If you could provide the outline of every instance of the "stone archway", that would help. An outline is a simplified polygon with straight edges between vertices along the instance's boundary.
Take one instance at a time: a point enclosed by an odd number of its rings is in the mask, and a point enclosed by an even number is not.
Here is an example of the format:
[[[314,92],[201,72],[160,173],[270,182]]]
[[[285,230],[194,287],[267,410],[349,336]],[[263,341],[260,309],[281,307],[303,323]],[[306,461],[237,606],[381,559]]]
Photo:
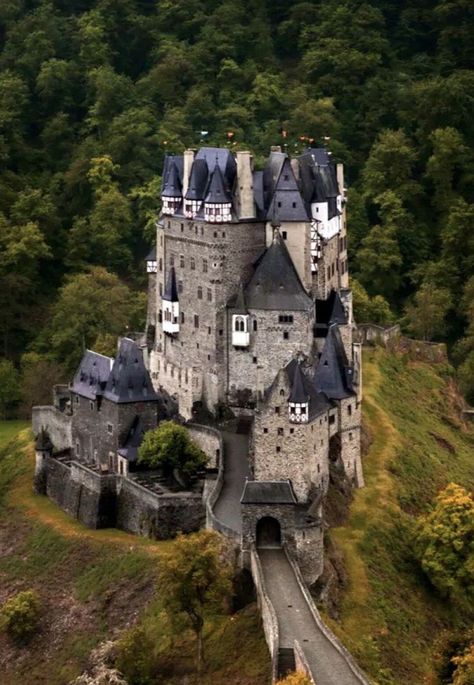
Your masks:
[[[281,527],[278,520],[269,516],[265,516],[257,521],[256,532],[256,540],[258,548],[277,548],[281,547]]]

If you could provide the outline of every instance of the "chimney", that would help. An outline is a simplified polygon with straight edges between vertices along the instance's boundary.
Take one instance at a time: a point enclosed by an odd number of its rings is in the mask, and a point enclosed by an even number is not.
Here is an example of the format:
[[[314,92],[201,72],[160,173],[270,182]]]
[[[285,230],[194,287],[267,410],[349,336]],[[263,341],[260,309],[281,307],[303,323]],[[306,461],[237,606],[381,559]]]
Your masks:
[[[253,186],[253,162],[252,155],[247,151],[236,151],[237,171],[237,186],[236,190],[237,210],[238,219],[255,219],[255,208]]]
[[[281,146],[279,145],[273,145],[270,147],[270,151],[272,152],[276,152],[281,153],[282,151]]]
[[[300,176],[300,171],[299,162],[297,158],[291,158],[290,163],[294,174],[297,181],[299,180]]]
[[[337,172],[337,180],[339,188],[339,192],[344,198],[345,196],[344,185],[344,169],[343,164],[339,163],[338,163],[336,168]]]
[[[191,149],[184,150],[183,178],[182,189],[183,198],[185,197],[187,192],[189,183],[189,179],[194,158],[195,151]]]

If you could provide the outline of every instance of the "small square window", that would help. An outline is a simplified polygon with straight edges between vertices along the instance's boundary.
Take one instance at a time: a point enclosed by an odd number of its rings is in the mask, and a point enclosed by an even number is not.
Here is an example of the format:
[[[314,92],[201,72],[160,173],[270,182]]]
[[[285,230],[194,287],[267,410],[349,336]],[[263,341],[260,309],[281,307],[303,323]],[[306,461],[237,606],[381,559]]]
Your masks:
[[[275,408],[275,414],[280,414],[280,408],[281,407],[277,406]]]
[[[348,415],[351,415],[352,413],[352,405],[348,405],[347,409],[348,413]]]
[[[254,364],[257,364],[257,357],[253,357],[253,360],[252,360]]]
[[[281,450],[281,447],[279,446],[276,447],[276,451],[278,454]]]
[[[282,234],[283,240],[287,240],[287,231],[282,231]]]
[[[289,333],[288,331],[284,331],[283,336],[284,340],[289,340]]]
[[[283,436],[284,434],[284,429],[281,427],[280,426],[277,430],[277,434],[280,436]]]
[[[294,434],[294,428],[290,428],[290,434]]]
[[[266,434],[268,433],[268,428],[263,428],[263,433]]]
[[[107,426],[107,432],[110,434],[114,433],[113,432],[113,425],[110,423],[108,423]]]
[[[333,415],[332,414],[329,418],[329,424],[332,425],[335,423],[335,416]]]

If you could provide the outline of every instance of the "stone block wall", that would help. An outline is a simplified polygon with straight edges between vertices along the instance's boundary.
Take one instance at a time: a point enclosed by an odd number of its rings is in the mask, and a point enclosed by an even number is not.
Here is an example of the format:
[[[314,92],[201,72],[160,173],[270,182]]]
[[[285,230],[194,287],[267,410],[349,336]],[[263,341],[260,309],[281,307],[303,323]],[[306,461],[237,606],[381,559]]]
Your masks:
[[[175,536],[178,532],[189,533],[199,530],[205,523],[205,511],[201,496],[190,493],[181,493],[174,495],[159,495],[128,479],[122,479],[117,497],[117,527],[132,533],[157,539],[168,539]]]
[[[43,427],[47,430],[56,452],[70,448],[72,441],[72,435],[71,416],[60,411],[55,406],[49,405],[47,406],[34,406],[32,412],[32,429],[35,436],[40,432]]]
[[[221,462],[223,454],[223,442],[221,434],[219,431],[211,427],[192,423],[188,423],[186,426],[193,441],[205,452],[208,457],[208,468],[218,468]]]

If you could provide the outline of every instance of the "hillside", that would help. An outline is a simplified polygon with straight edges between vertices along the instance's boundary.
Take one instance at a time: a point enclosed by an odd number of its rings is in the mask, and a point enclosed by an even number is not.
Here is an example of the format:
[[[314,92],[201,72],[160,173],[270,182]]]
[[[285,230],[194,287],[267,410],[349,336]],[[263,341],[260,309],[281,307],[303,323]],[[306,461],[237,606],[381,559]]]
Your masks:
[[[148,640],[147,657],[155,672],[163,674],[163,683],[174,684],[174,678],[193,670],[194,641],[186,633],[171,646],[154,581],[157,561],[161,551],[172,546],[173,542],[154,542],[113,530],[91,531],[62,513],[48,499],[31,494],[34,459],[30,433],[23,422],[0,423],[0,604],[17,591],[33,588],[39,592],[44,608],[41,628],[28,647],[17,648],[0,632],[0,682],[4,685],[65,685],[85,668],[91,649],[104,639],[116,637],[137,620],[144,625]],[[252,604],[234,615],[213,617],[206,628],[205,645],[210,657],[200,683],[226,682],[244,685],[266,685],[269,661],[256,606]],[[137,683],[158,682],[141,678]]]
[[[460,423],[456,393],[452,381],[452,369],[446,364],[428,364],[377,349],[364,352],[365,393],[363,409],[364,421],[372,442],[364,461],[366,487],[356,492],[347,524],[331,531],[331,537],[343,552],[350,585],[342,598],[340,622],[329,620],[331,626],[357,657],[362,667],[381,685],[449,682],[440,680],[437,674],[446,664],[451,641],[462,635],[468,625],[468,617],[461,616],[440,600],[420,571],[412,552],[412,528],[414,517],[431,505],[437,492],[451,481],[472,489],[474,485],[474,427]]]

